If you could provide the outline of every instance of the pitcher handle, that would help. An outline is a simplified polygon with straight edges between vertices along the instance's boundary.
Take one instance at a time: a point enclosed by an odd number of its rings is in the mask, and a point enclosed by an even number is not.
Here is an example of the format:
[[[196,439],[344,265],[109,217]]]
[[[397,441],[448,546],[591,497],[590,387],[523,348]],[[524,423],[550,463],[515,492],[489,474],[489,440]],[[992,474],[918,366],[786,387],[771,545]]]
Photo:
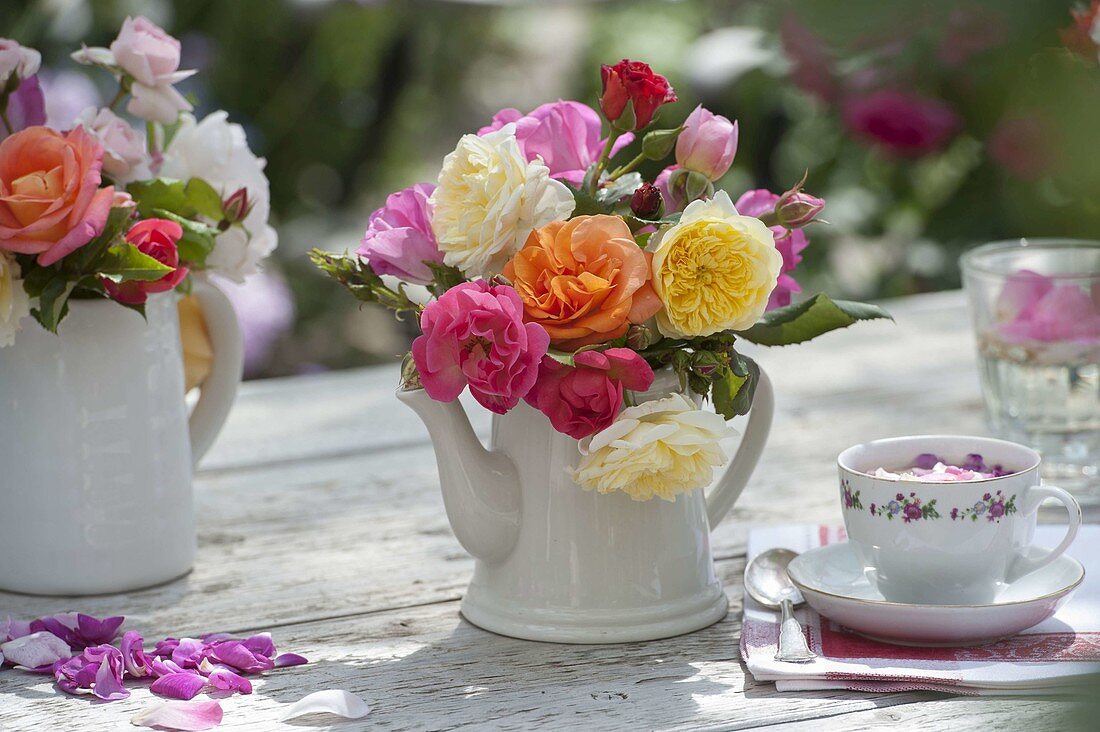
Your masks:
[[[746,485],[758,462],[768,437],[774,412],[774,395],[770,379],[761,368],[746,428],[738,449],[723,474],[706,497],[707,515],[710,528],[714,529],[733,506]]]
[[[243,374],[243,342],[239,323],[232,305],[223,291],[206,281],[194,276],[192,293],[200,304],[210,339],[214,356],[210,372],[201,385],[199,398],[190,416],[189,427],[193,466],[197,464],[214,442],[230,412]]]
[[[1063,554],[1074,541],[1082,519],[1082,509],[1073,496],[1063,489],[1050,485],[1032,487],[1028,495],[1028,504],[1025,508],[1024,514],[1026,515],[1038,510],[1042,500],[1049,497],[1058,500],[1067,510],[1069,521],[1066,534],[1057,547],[1036,558],[1021,556],[1017,557],[1010,566],[1006,576],[1005,581],[1010,583],[1051,563]]]

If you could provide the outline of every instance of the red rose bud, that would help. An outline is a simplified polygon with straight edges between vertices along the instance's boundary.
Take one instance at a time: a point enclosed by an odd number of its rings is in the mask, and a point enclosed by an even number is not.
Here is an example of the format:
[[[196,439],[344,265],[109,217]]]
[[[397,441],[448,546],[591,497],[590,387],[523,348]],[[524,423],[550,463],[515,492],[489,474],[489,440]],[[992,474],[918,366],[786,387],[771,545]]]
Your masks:
[[[223,204],[223,208],[225,220],[232,224],[242,222],[249,214],[254,204],[250,199],[248,193],[247,188],[241,187],[227,198]]]
[[[677,101],[677,97],[666,78],[654,72],[649,65],[642,62],[624,59],[614,66],[602,65],[601,70],[603,89],[600,100],[601,109],[608,120],[614,122],[622,117],[628,102],[632,103],[634,115],[633,129],[640,130],[649,125],[659,107],[664,104]]]
[[[173,221],[161,219],[146,219],[131,227],[124,239],[143,253],[174,269],[159,279],[151,281],[131,280],[117,283],[107,278],[102,279],[104,286],[109,296],[120,303],[130,305],[140,305],[145,303],[149,294],[164,292],[174,289],[188,273],[187,268],[179,266],[178,242],[183,233],[180,225]]]
[[[659,218],[663,203],[661,194],[659,189],[651,183],[645,182],[632,195],[630,207],[633,214],[640,219],[652,220]]]

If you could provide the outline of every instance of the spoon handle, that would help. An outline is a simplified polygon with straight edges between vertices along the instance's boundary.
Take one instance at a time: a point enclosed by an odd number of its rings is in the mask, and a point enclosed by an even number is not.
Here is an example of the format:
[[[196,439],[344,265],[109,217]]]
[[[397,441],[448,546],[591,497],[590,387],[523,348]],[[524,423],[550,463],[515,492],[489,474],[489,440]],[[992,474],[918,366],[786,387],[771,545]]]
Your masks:
[[[801,627],[793,613],[793,603],[788,599],[784,599],[781,604],[782,618],[780,628],[778,647],[775,659],[782,662],[805,663],[813,660],[818,656],[809,649]]]

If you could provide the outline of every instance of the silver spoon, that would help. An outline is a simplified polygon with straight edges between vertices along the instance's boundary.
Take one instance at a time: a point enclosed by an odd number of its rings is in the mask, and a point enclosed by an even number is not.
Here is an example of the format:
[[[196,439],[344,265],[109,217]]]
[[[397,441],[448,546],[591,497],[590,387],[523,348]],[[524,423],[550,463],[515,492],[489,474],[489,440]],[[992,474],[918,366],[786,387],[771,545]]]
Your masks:
[[[766,551],[756,556],[748,565],[745,572],[745,585],[751,597],[759,603],[769,608],[782,610],[778,647],[775,659],[783,662],[803,663],[811,661],[818,656],[809,649],[800,625],[793,615],[793,608],[804,603],[804,598],[788,577],[787,566],[799,553],[790,550],[778,548]]]

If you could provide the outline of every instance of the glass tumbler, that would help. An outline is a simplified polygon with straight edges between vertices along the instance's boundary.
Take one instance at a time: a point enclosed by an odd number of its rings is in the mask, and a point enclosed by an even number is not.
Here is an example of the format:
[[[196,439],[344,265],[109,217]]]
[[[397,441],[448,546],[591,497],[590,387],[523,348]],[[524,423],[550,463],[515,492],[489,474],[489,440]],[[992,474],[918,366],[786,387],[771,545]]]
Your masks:
[[[964,287],[967,293],[977,342],[980,375],[990,429],[1002,438],[1031,445],[1043,454],[1043,477],[1071,491],[1081,502],[1096,505],[1100,500],[1100,242],[1063,239],[1035,239],[989,243],[969,251],[961,257]]]

